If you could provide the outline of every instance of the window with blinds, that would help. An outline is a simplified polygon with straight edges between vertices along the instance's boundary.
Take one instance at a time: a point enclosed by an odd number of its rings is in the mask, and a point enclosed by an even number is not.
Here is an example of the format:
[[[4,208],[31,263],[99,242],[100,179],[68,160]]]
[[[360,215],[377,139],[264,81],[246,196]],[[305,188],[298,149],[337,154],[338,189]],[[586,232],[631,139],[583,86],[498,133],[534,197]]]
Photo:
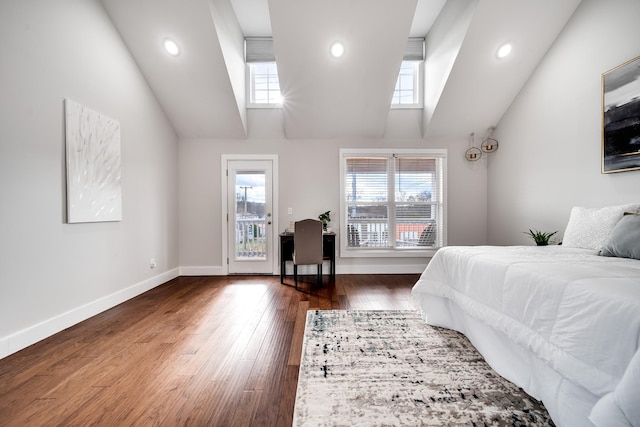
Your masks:
[[[282,98],[272,38],[268,37],[247,37],[245,40],[245,61],[249,68],[248,79],[248,107],[280,107],[282,103]]]
[[[445,245],[444,210],[446,150],[431,150],[393,151],[381,150],[346,150],[341,150],[342,223],[341,256],[387,256],[391,253],[406,253],[410,251],[429,251]]]
[[[272,37],[246,37],[245,42],[245,61],[249,69],[247,83],[248,107],[266,108],[281,107],[283,99],[281,95],[273,41]],[[391,108],[423,108],[421,82],[422,64],[425,58],[425,38],[412,37],[407,40],[401,66],[391,102]]]
[[[391,108],[422,108],[423,104],[422,100],[421,77],[422,67],[425,57],[425,38],[409,38],[406,45],[401,66],[394,91],[391,103]]]

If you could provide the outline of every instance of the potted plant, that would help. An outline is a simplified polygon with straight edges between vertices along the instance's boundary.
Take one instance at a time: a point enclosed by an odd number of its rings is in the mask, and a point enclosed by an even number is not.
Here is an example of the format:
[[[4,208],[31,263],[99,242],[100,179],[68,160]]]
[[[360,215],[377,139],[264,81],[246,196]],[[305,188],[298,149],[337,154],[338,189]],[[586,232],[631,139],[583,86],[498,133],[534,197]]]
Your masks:
[[[325,211],[327,212],[321,213],[318,217],[318,219],[322,222],[324,231],[327,231],[328,224],[331,220],[330,215],[330,211]]]
[[[544,232],[537,230],[532,230],[530,228],[528,232],[523,232],[535,241],[536,245],[541,246],[545,246],[549,244],[549,238],[554,235],[558,232],[556,231],[550,233],[548,232]]]

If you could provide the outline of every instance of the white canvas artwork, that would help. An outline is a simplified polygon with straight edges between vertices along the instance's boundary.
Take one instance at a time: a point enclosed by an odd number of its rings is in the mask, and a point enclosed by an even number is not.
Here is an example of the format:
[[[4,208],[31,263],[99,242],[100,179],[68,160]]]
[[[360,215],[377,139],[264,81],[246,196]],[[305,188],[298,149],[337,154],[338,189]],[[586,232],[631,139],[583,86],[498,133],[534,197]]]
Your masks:
[[[67,222],[72,223],[114,221],[122,221],[120,126],[119,122],[66,98],[65,104],[67,187]]]

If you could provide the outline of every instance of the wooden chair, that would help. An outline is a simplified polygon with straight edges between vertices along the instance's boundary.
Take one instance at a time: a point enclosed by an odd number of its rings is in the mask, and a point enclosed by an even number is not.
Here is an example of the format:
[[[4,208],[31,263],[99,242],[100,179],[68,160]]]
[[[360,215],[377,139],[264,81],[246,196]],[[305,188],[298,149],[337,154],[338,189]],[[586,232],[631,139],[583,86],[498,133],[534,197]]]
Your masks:
[[[298,265],[317,265],[317,282],[320,287],[322,283],[323,243],[322,224],[320,221],[312,219],[305,219],[294,223],[294,242],[293,263],[295,288],[298,289],[297,270]]]

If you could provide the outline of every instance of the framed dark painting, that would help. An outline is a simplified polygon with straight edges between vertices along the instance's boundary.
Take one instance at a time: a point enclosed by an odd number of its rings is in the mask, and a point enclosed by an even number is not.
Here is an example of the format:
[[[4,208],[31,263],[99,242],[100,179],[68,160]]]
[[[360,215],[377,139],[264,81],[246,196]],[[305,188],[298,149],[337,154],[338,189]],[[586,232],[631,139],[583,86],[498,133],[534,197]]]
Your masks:
[[[640,169],[640,56],[602,74],[603,127],[602,136],[602,173],[620,172]]]

